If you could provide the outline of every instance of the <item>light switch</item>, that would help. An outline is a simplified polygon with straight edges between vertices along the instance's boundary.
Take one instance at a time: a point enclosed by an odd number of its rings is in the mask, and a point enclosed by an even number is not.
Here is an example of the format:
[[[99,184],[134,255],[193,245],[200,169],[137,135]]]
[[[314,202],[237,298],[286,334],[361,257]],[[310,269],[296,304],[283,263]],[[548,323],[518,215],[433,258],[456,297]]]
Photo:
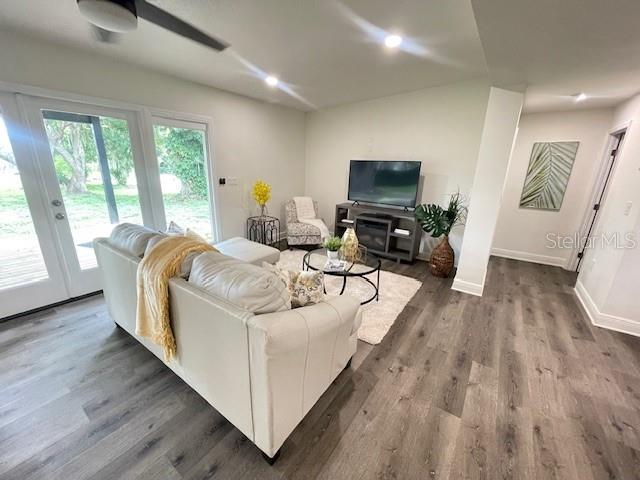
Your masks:
[[[624,215],[627,216],[629,215],[632,208],[633,203],[631,201],[627,201],[629,202],[626,202],[624,210]]]
[[[238,185],[238,178],[236,177],[227,177],[227,185],[231,185],[234,186]]]

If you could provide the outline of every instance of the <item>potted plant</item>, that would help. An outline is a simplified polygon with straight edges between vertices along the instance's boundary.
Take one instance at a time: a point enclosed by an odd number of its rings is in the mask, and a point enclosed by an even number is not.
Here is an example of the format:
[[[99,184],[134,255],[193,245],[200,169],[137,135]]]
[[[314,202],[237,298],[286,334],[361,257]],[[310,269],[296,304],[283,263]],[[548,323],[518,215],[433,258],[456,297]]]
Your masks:
[[[449,235],[453,227],[457,225],[464,225],[466,220],[467,210],[466,202],[460,192],[457,192],[451,196],[447,210],[436,204],[423,204],[416,207],[415,212],[415,216],[424,231],[428,233],[435,238],[443,237],[439,244],[432,250],[429,262],[430,271],[434,276],[443,277],[448,277],[453,269],[455,257],[454,252],[449,243]]]
[[[327,256],[329,260],[338,260],[338,253],[342,245],[342,241],[340,237],[336,236],[332,236],[327,238],[326,238],[323,244],[324,247],[327,251]]]

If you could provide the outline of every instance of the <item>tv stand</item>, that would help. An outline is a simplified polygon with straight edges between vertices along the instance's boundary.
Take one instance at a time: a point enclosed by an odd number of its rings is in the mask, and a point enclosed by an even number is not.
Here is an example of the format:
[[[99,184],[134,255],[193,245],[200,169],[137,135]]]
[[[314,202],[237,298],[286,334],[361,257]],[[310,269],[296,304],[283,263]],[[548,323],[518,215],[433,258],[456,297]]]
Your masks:
[[[378,256],[395,260],[413,262],[418,253],[422,236],[422,230],[415,218],[414,213],[406,208],[404,210],[386,207],[367,205],[361,205],[356,202],[347,202],[336,205],[334,234],[341,237],[348,228],[354,228],[361,244],[367,247],[368,251]]]

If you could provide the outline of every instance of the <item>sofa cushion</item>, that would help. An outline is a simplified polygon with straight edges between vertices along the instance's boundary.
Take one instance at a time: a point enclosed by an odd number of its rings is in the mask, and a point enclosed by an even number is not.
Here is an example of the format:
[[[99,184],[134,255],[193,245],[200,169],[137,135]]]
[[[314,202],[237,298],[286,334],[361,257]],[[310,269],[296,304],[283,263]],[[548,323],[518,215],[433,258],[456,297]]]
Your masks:
[[[255,265],[222,254],[218,252],[207,252],[195,257],[189,278],[189,283],[202,289],[207,292],[224,299],[243,309],[256,314],[268,313],[291,309],[291,304],[289,292],[283,280],[275,274]]]
[[[319,237],[321,236],[321,232],[319,228],[313,225],[305,223],[292,223],[288,225],[287,236],[300,236]]]
[[[225,255],[239,259],[256,265],[261,266],[263,262],[274,264],[279,261],[280,256],[280,252],[275,248],[245,239],[241,237],[236,237],[220,242],[214,245],[217,250]]]
[[[192,252],[185,257],[181,265],[181,269],[179,275],[182,279],[183,278],[187,279],[191,271],[193,262],[193,260],[203,252]],[[160,233],[149,240],[143,256],[146,256],[159,241],[164,239],[171,235],[164,233]]]
[[[129,223],[123,223],[114,227],[109,238],[109,242],[115,247],[128,253],[136,257],[141,257],[144,255],[148,242],[153,238],[160,235],[159,233],[146,227]]]

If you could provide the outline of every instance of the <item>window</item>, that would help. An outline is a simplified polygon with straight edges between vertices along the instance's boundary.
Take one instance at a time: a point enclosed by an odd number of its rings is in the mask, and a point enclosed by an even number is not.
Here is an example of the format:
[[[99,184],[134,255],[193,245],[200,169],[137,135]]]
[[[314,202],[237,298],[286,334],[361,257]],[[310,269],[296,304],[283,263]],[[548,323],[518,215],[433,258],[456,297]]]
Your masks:
[[[209,240],[213,240],[213,230],[207,166],[206,137],[205,125],[195,124],[186,124],[180,121],[180,127],[170,123],[154,124],[154,135],[155,145],[159,166],[161,187],[167,225],[171,220],[182,227],[191,229]]]

